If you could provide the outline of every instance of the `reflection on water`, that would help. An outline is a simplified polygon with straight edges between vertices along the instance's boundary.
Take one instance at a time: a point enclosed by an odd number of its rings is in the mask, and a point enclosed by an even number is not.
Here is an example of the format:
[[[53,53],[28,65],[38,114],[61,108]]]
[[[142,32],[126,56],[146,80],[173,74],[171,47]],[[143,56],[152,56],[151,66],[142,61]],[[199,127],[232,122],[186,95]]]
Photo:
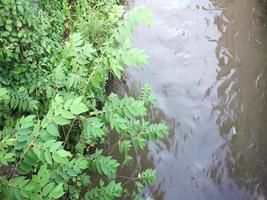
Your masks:
[[[257,198],[265,196],[267,199],[267,159],[266,155],[267,151],[267,138],[265,133],[267,129],[266,119],[267,115],[266,100],[266,81],[267,47],[265,41],[267,41],[267,32],[266,25],[267,21],[266,10],[266,3],[259,1],[246,1],[242,5],[237,1],[224,1],[220,3],[215,1],[214,5],[222,9],[222,15],[215,20],[218,28],[222,34],[218,41],[216,53],[219,63],[219,67],[217,77],[218,81],[216,85],[218,97],[217,105],[214,107],[214,111],[218,113],[217,122],[221,135],[226,139],[226,143],[214,154],[214,163],[211,167],[210,174],[219,187],[224,188],[229,177],[248,198]]]
[[[180,200],[195,199],[201,200],[216,199],[267,199],[267,137],[266,133],[267,127],[266,87],[267,49],[267,3],[260,0],[136,0],[132,6],[144,4],[151,8],[154,14],[155,25],[151,30],[142,25],[136,32],[134,38],[134,43],[147,51],[150,57],[149,67],[142,70],[128,69],[126,87],[122,85],[118,90],[122,93],[136,94],[143,83],[150,83],[158,100],[158,108],[151,110],[150,118],[155,121],[165,120],[168,124],[171,132],[167,140],[149,144],[148,151],[137,155],[138,161],[137,169],[154,165],[158,179],[156,185],[147,189],[145,192],[152,195],[154,199]]]

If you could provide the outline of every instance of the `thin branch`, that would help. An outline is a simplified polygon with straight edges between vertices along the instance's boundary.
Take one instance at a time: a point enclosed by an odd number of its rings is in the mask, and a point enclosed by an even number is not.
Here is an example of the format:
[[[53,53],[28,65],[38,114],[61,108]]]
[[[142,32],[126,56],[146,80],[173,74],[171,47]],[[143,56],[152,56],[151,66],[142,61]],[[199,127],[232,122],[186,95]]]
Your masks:
[[[73,126],[76,119],[74,119],[71,124],[66,136],[64,142],[64,146],[63,144],[64,148],[69,139],[69,136],[71,132]]]

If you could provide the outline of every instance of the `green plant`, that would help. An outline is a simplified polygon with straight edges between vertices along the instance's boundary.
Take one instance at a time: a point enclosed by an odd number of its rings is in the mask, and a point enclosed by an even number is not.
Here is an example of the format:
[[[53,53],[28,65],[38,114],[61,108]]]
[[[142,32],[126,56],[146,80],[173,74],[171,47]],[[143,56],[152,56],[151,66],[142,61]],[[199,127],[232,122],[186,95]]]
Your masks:
[[[105,87],[111,73],[120,79],[126,65],[135,67],[147,64],[147,57],[144,51],[132,47],[130,40],[133,31],[140,22],[144,21],[151,26],[150,11],[142,7],[136,9],[122,17],[124,12],[121,6],[115,1],[80,0],[69,2],[65,0],[25,0],[0,0],[0,43],[4,48],[0,50],[0,67],[2,72],[0,76],[0,166],[9,168],[10,173],[0,175],[0,199],[57,199],[61,198],[76,199],[114,199],[126,195],[123,185],[118,180],[118,168],[130,164],[132,159],[130,152],[132,148],[143,149],[146,142],[164,138],[167,133],[167,127],[163,124],[153,124],[146,120],[147,108],[155,103],[149,86],[144,87],[139,98],[135,99],[131,97],[121,98],[114,93],[106,97]],[[154,170],[149,169],[132,178],[136,186],[135,191],[128,191],[137,199],[141,199],[140,193],[145,185],[152,184],[155,180]],[[109,144],[108,138],[110,134],[118,134],[119,140],[115,143],[110,145],[117,149],[125,156],[122,163],[114,159],[110,153],[109,149],[104,149],[103,144]]]

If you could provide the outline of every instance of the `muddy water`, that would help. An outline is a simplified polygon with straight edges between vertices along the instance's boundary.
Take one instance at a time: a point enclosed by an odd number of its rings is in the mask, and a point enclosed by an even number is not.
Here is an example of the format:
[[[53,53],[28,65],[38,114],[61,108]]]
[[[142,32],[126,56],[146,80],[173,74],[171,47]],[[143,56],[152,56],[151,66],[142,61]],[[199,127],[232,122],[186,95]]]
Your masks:
[[[146,50],[150,58],[148,67],[141,70],[127,70],[126,87],[122,85],[116,89],[122,93],[137,94],[143,84],[150,83],[158,100],[157,108],[153,109],[150,114],[150,118],[155,121],[164,121],[168,124],[170,131],[169,137],[164,141],[149,144],[148,151],[136,155],[137,164],[136,168],[155,167],[158,179],[156,184],[144,191],[145,195],[152,195],[153,199],[176,200],[209,200],[267,199],[267,98],[266,94],[267,66],[267,3],[260,0],[136,0],[131,6],[145,5],[153,11],[154,27],[150,29],[144,26],[139,27],[134,36],[133,42],[137,46]]]

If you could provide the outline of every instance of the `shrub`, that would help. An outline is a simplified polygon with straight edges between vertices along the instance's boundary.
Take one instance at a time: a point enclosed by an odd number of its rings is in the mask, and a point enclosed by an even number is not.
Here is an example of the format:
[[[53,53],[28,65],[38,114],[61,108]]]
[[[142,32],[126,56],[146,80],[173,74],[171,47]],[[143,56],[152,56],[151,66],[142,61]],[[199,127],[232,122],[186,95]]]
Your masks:
[[[7,169],[10,173],[2,173],[0,177],[0,199],[54,199],[65,198],[72,199],[112,199],[125,196],[125,190],[118,180],[118,167],[130,164],[132,158],[130,152],[132,148],[143,149],[146,142],[164,138],[168,132],[165,124],[153,124],[146,120],[147,108],[155,103],[149,86],[144,87],[139,98],[135,99],[131,97],[121,98],[114,93],[106,97],[105,87],[108,82],[110,72],[120,79],[126,65],[135,67],[147,64],[147,57],[144,51],[132,47],[130,40],[133,31],[138,24],[143,21],[151,26],[150,12],[146,8],[140,7],[130,12],[122,19],[124,14],[123,7],[119,6],[116,1],[80,0],[73,1],[61,0],[0,0],[0,43],[2,47],[0,51],[0,152],[0,166],[2,170]],[[136,185],[136,189],[130,193],[132,198],[141,199],[140,192],[145,185],[152,184],[155,180],[154,170],[148,169],[132,179]],[[108,136],[112,133],[119,135],[119,141],[113,145],[124,155],[124,160],[121,164],[100,145],[109,143]],[[97,182],[91,178],[96,176],[100,177]]]

